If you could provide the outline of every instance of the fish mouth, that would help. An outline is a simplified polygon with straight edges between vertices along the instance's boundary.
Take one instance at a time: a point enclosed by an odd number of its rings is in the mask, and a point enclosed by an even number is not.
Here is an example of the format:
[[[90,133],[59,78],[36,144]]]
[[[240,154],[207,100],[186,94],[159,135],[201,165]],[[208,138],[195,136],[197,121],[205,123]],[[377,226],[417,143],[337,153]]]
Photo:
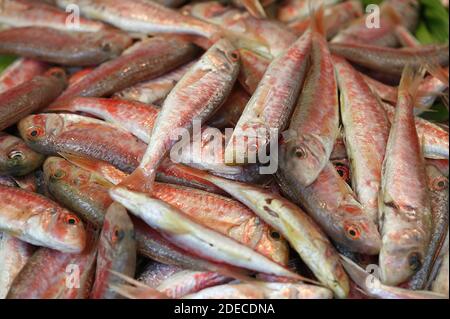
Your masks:
[[[367,236],[364,238],[360,239],[358,243],[356,243],[355,248],[356,246],[355,251],[368,255],[375,255],[379,254],[381,247],[381,240],[380,236]]]
[[[71,226],[67,232],[59,241],[60,243],[61,251],[69,253],[81,253],[86,246],[87,235],[84,226],[81,224],[75,226]]]
[[[77,225],[69,225],[70,227],[63,229],[56,229],[60,224],[47,220],[52,217],[41,213],[40,214],[36,214],[30,217],[27,222],[30,232],[29,240],[25,240],[35,245],[46,247],[57,250],[64,253],[80,253],[84,250],[86,243],[86,235],[84,227],[81,223]]]

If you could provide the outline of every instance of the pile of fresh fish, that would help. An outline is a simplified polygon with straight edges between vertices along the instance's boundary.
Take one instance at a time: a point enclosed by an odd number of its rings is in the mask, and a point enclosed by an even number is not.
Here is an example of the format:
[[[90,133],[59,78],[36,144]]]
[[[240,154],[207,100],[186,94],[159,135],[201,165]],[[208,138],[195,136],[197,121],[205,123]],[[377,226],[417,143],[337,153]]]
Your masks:
[[[448,106],[448,44],[422,46],[413,36],[421,9],[417,0],[384,0],[380,6],[380,26],[368,28],[369,15],[358,0],[235,0],[231,1],[135,0],[0,0],[0,55],[13,55],[19,58],[0,74],[0,298],[268,298],[304,299],[315,298],[449,298],[448,200],[449,142],[448,123],[434,123],[419,116],[437,101]]]

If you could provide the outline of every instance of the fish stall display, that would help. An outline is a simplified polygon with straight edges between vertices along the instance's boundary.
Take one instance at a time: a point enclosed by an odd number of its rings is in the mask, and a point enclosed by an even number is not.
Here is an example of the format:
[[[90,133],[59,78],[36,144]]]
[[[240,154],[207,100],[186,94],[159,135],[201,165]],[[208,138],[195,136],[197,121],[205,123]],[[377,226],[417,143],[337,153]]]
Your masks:
[[[449,299],[448,237],[449,209],[449,60],[448,1],[432,0],[219,0],[0,0],[0,299]]]

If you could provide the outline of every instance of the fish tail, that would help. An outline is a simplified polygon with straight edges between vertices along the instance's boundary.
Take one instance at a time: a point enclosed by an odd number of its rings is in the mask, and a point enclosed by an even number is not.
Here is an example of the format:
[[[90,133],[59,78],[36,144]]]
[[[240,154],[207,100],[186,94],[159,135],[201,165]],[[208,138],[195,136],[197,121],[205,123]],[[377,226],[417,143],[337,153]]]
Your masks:
[[[429,63],[429,62],[425,64],[425,66],[426,70],[434,77],[438,79],[442,82],[448,85],[449,81],[449,72],[448,68],[442,68],[439,63]]]
[[[308,6],[309,4],[309,10],[311,18],[310,17],[311,23],[311,29],[324,37],[326,37],[326,33],[325,14],[325,10],[323,4],[320,4],[318,8],[313,6],[313,1],[310,0]]]
[[[263,6],[262,5],[259,0],[242,0],[241,2],[242,4],[247,10],[251,15],[257,18],[267,18],[267,16]]]
[[[152,192],[156,175],[156,170],[152,170],[148,175],[142,168],[138,167],[133,173],[121,181],[118,186],[126,188],[134,191],[146,193],[150,193]]]
[[[380,13],[383,17],[384,18],[388,19],[391,23],[397,26],[403,25],[402,18],[397,11],[392,5],[388,3],[384,3]]]
[[[449,70],[450,69],[441,67],[439,63],[432,63],[428,62],[425,66],[426,70],[434,77],[438,79],[443,83],[447,85],[447,89],[448,88],[449,80]],[[436,92],[435,95],[439,97],[446,108],[449,109],[449,95],[448,90],[443,91],[445,92]],[[419,92],[419,95],[423,96],[427,93],[425,92]]]
[[[423,67],[415,67],[411,65],[406,65],[403,71],[399,87],[399,95],[401,92],[409,94],[412,98],[414,103],[412,103],[413,106],[417,104],[416,102],[419,96],[419,87],[422,82],[426,69]]]

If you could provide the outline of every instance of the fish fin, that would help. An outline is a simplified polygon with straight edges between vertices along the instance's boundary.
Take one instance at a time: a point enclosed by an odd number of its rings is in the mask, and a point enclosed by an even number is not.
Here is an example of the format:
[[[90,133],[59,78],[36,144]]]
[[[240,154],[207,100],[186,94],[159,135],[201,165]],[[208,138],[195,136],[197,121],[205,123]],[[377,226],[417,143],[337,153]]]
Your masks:
[[[271,282],[280,282],[291,283],[299,281],[305,282],[306,283],[315,285],[320,286],[324,286],[323,284],[316,280],[305,277],[301,275],[297,274],[297,278],[286,277],[282,276],[271,275],[267,274],[259,273],[257,277],[262,279],[262,281]],[[254,281],[249,283],[259,282],[257,281],[259,280],[252,280]]]
[[[168,299],[169,297],[165,294],[132,278],[118,272],[112,270],[108,270],[113,274],[123,280],[126,284],[116,284],[118,285],[110,284],[109,287],[110,289],[119,294],[127,298],[132,299]]]
[[[399,41],[403,46],[404,47],[415,47],[420,46],[420,43],[415,37],[407,28],[402,25],[397,25],[399,26],[396,26],[394,31],[396,36]]]
[[[423,135],[421,136],[420,137],[420,158],[422,162],[423,167],[425,168],[426,166],[426,160],[424,155],[425,153],[425,144],[426,146],[425,140],[425,136]]]
[[[434,77],[438,79],[443,83],[448,85],[449,81],[449,73],[448,68],[443,68],[437,63],[426,63],[425,66],[426,70]]]
[[[310,0],[308,4],[310,16],[311,26],[310,26],[313,31],[318,33],[324,37],[326,37],[326,30],[325,15],[325,11],[323,3],[319,5],[318,8],[313,5],[313,1]]]
[[[419,87],[423,80],[425,73],[426,69],[423,67],[415,67],[410,65],[406,65],[403,71],[399,86],[399,92],[407,92],[412,98],[414,102],[413,105],[415,105],[419,94]]]
[[[122,181],[123,179],[127,177],[127,174],[114,167],[114,166],[106,162],[89,158],[74,154],[59,152],[58,154],[65,159],[71,163],[81,168],[96,174],[111,183],[116,185]]]
[[[442,94],[441,99],[442,103],[443,103],[447,110],[449,110],[449,93],[447,92]]]
[[[218,265],[209,269],[208,270],[216,272],[221,275],[238,280],[242,282],[249,283],[254,281],[255,279],[251,277],[252,273],[251,271],[244,269],[226,265]]]
[[[256,18],[267,18],[267,15],[262,5],[259,0],[241,0],[240,2],[251,15]]]
[[[370,295],[362,289],[359,287],[355,287],[356,290],[362,294],[366,296],[370,297]]]
[[[109,284],[109,289],[125,298],[132,299],[139,299],[132,287],[125,285],[119,285]]]
[[[148,287],[146,289],[133,287],[128,285],[118,285],[110,284],[109,287],[112,291],[120,295],[129,299],[169,299],[169,297],[163,293],[160,292],[154,288]]]
[[[432,92],[420,91],[420,89],[417,93],[417,97],[416,99],[415,106],[414,104],[415,109],[420,111],[421,114],[423,112],[434,113],[439,111],[431,109],[432,104],[422,103],[419,101],[423,98],[424,98],[432,96],[436,98],[440,98],[441,100],[447,108],[448,110],[448,93],[444,92]],[[447,105],[446,103],[447,100]]]
[[[349,258],[341,254],[340,255],[342,263],[343,266],[350,278],[355,282],[357,286],[361,288],[363,293],[365,294],[369,294],[370,295],[368,291],[367,292],[368,287],[367,286],[368,280],[371,280],[370,276],[374,277],[371,279],[375,280],[379,280],[377,278],[366,271],[353,261]]]
[[[59,155],[68,161],[75,165],[80,167],[81,168],[91,171],[95,171],[96,166],[96,161],[76,154],[67,153],[63,152],[58,152]]]
[[[148,286],[137,280],[121,273],[113,270],[109,270],[109,272],[110,272],[114,275],[125,281],[125,283],[138,287],[144,288],[148,287]]]
[[[388,3],[384,3],[380,13],[380,15],[384,17],[385,18],[389,19],[390,22],[397,26],[401,26],[403,23],[402,18],[393,6]]]
[[[41,112],[63,112],[78,113],[78,111],[75,103],[71,100],[62,100],[61,103],[53,103],[44,108]]]
[[[228,39],[236,48],[241,49],[246,49],[256,53],[262,56],[271,60],[273,57],[270,51],[270,46],[265,42],[261,40],[257,40],[245,34],[241,33],[234,32],[227,29],[221,28],[221,30],[218,34],[214,35],[219,38],[220,37],[224,37]]]
[[[201,48],[205,50],[207,50],[221,37],[218,35],[214,35],[211,39],[209,38],[204,37],[195,35],[187,34],[168,34],[163,36],[168,39],[174,39],[192,43]]]
[[[156,170],[153,170],[153,173],[147,175],[142,168],[138,167],[133,173],[121,181],[117,186],[127,188],[131,190],[143,193],[151,194],[153,188],[156,175]]]

